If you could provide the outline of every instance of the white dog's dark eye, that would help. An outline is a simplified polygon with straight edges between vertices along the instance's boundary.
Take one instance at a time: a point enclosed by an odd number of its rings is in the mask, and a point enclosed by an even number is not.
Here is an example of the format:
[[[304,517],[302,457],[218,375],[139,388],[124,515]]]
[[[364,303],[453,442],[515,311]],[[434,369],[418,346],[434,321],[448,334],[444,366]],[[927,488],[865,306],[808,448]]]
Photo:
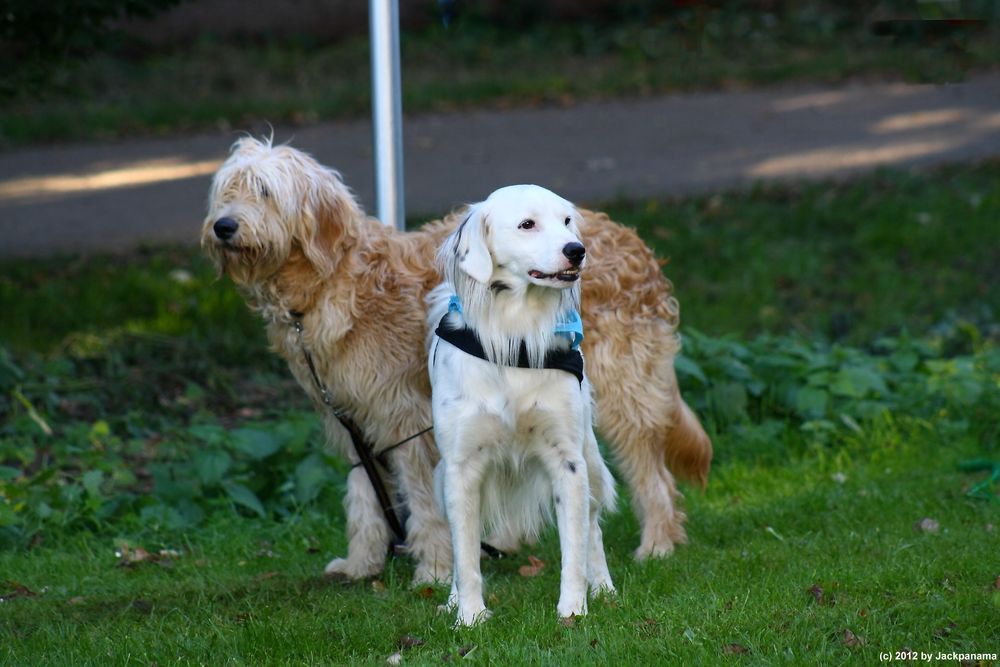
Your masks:
[[[571,216],[570,218],[569,216],[565,218],[564,224],[567,226],[569,226],[571,222]]]
[[[535,220],[527,219],[523,221],[518,225],[518,229],[529,230],[535,228]]]

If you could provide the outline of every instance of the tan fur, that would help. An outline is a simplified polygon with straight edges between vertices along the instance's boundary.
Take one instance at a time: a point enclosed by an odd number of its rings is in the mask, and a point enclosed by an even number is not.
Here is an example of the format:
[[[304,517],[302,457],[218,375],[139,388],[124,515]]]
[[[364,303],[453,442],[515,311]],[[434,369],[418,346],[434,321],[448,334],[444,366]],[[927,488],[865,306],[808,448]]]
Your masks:
[[[433,261],[438,247],[463,216],[460,210],[415,232],[401,233],[365,216],[338,174],[293,148],[245,138],[238,141],[213,182],[202,238],[203,248],[221,270],[233,279],[250,305],[263,316],[271,344],[318,407],[326,413],[305,364],[289,311],[303,312],[304,340],[337,404],[352,417],[378,452],[431,424],[429,383],[426,372],[424,296],[441,280]],[[581,236],[587,240],[589,266],[581,285],[587,369],[595,391],[598,424],[628,482],[643,529],[637,556],[664,555],[684,539],[683,514],[675,506],[680,497],[670,471],[704,485],[711,461],[711,442],[679,393],[672,363],[681,345],[677,333],[679,306],[653,255],[634,232],[609,220],[606,215],[582,210]],[[405,497],[411,514],[407,524],[409,549],[418,562],[415,581],[446,579],[450,565],[448,529],[433,500],[432,471],[438,454],[429,434],[391,452],[395,489]],[[376,574],[381,569],[390,534],[362,470],[356,468],[347,479],[348,557],[330,562],[326,571],[354,578]],[[214,222],[223,216],[239,221],[240,229],[227,248],[213,233]],[[357,460],[340,426],[326,415],[328,438],[349,460]]]

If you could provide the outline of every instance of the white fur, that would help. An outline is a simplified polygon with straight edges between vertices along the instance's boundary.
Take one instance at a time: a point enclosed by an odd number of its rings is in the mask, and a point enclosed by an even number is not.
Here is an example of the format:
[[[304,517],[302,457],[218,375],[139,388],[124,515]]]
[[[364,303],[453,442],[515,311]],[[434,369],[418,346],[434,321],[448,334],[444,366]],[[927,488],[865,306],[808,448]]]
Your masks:
[[[439,255],[446,281],[428,295],[429,357],[435,437],[442,458],[435,472],[436,491],[452,532],[453,574],[449,606],[457,607],[457,624],[469,626],[487,617],[479,560],[483,525],[507,548],[535,539],[554,506],[561,547],[561,588],[557,611],[563,617],[587,614],[586,592],[614,591],[606,561],[599,522],[600,511],[614,506],[613,479],[600,454],[594,433],[590,384],[565,371],[541,368],[547,350],[570,343],[552,332],[558,317],[579,305],[579,282],[541,276],[561,274],[572,279],[573,266],[562,250],[570,243],[579,243],[575,222],[579,215],[571,203],[538,186],[513,186],[499,190],[475,207],[445,243]],[[467,324],[476,331],[490,360],[477,359],[432,334],[446,312],[453,292],[460,297],[464,314],[449,313],[446,325],[457,327]],[[513,368],[522,340],[526,341],[529,368]],[[530,230],[521,223],[532,221]]]

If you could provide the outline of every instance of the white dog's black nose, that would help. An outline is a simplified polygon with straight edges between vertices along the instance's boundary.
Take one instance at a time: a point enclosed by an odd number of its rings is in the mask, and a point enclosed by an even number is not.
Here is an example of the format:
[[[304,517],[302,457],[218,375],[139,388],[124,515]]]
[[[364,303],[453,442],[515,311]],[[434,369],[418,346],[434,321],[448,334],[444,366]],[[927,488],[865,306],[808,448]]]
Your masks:
[[[219,218],[214,224],[213,227],[214,232],[218,239],[225,241],[231,238],[237,231],[239,227],[238,222],[231,218],[227,217]]]
[[[586,253],[585,247],[580,242],[569,242],[563,248],[563,253],[569,260],[573,266],[579,266],[582,262]]]

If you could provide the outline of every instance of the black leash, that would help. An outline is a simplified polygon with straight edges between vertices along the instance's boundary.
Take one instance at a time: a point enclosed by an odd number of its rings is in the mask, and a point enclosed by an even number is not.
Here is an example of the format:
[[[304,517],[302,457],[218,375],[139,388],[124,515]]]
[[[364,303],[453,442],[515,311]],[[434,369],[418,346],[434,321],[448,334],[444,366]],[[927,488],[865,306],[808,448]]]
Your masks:
[[[406,542],[406,532],[393,507],[386,487],[377,469],[377,460],[356,423],[334,404],[332,396],[318,375],[312,356],[302,340],[303,328],[300,313],[290,313],[293,319],[293,324],[299,339],[300,346],[314,383],[321,396],[322,402],[329,408],[331,413],[349,433],[355,451],[375,493],[389,527],[401,544]],[[380,454],[380,458],[389,451],[431,430],[427,429],[389,448]]]
[[[433,425],[385,449],[376,456],[366,441],[360,429],[346,413],[334,405],[332,396],[318,375],[312,356],[302,340],[304,328],[301,319],[302,313],[290,312],[303,354],[315,386],[321,395],[322,401],[329,409],[331,413],[348,432],[360,461],[351,468],[362,466],[373,488],[386,520],[401,546],[406,544],[406,534],[404,526],[397,516],[390,501],[388,492],[376,466],[378,462],[388,471],[387,453],[433,430]],[[485,542],[481,542],[481,549],[491,559],[502,559],[506,554]]]
[[[386,454],[402,445],[407,443],[433,430],[433,426],[430,426],[407,438],[385,449],[376,456],[376,459],[383,467],[388,468],[388,461],[386,457]],[[353,469],[363,464],[362,463],[360,462],[351,466]]]

